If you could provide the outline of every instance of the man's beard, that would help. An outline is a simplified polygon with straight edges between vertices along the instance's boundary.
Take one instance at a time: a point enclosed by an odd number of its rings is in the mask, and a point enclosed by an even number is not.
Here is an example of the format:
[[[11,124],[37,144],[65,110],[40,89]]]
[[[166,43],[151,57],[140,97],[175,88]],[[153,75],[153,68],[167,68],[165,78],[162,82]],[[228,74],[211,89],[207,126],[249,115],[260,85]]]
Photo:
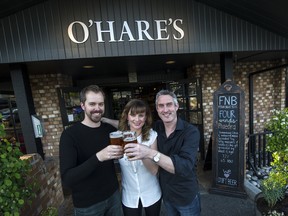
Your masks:
[[[95,111],[88,113],[86,112],[87,117],[93,122],[96,123],[100,122],[103,115],[103,111]],[[96,115],[92,115],[95,113],[99,113],[101,115],[94,116]]]

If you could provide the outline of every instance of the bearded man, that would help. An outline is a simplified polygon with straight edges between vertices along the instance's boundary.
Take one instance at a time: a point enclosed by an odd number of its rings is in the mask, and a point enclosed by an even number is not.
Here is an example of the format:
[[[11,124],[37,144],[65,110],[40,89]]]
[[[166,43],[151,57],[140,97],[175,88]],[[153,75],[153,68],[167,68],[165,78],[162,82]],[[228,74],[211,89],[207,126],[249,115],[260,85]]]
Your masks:
[[[60,140],[60,170],[63,187],[69,188],[71,190],[74,207],[74,216],[84,216],[89,215],[100,216],[104,215],[111,216],[117,216],[122,215],[121,208],[121,204],[118,180],[115,172],[114,159],[120,159],[123,155],[123,150],[121,146],[113,145],[109,145],[109,133],[118,129],[108,124],[100,122],[105,110],[105,95],[102,89],[95,85],[91,85],[84,88],[80,93],[80,103],[85,115],[83,121],[75,124],[63,131]]]

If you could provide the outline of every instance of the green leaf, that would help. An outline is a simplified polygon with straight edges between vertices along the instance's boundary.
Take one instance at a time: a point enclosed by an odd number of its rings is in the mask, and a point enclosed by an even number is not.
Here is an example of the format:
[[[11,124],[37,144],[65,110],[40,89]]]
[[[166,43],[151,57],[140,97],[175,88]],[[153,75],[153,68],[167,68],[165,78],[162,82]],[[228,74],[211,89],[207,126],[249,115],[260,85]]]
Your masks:
[[[12,181],[9,179],[5,179],[4,181],[5,185],[10,186],[12,185]]]
[[[8,148],[7,146],[7,151],[10,152],[14,149],[10,146]]]
[[[18,173],[15,173],[15,177],[16,179],[20,179],[21,177],[22,176]]]
[[[22,205],[24,204],[24,200],[23,199],[19,199],[18,202],[21,206]]]

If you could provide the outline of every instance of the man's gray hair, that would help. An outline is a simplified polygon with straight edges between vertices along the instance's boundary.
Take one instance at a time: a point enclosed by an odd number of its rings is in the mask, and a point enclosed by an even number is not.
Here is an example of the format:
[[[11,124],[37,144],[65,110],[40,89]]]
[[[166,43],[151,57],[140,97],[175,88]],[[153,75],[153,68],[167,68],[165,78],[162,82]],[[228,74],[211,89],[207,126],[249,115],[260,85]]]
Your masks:
[[[172,97],[173,99],[174,105],[177,105],[178,107],[178,102],[177,97],[174,92],[167,90],[160,90],[156,95],[155,103],[156,107],[158,104],[158,100],[160,96],[164,95],[168,95]]]

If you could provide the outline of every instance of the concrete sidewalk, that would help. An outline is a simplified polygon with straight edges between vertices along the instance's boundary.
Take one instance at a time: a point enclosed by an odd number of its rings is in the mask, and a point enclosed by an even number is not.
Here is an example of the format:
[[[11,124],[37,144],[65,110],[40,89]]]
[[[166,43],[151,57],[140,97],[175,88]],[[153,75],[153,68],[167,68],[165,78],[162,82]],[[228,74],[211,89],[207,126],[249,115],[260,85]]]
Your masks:
[[[211,186],[212,182],[212,171],[203,171],[203,167],[200,161],[199,166],[198,174],[199,184],[200,188],[202,216],[255,216],[254,202],[250,198],[249,193],[246,199],[231,197],[222,195],[212,194],[208,192]],[[73,205],[70,197],[68,197],[62,207],[59,211],[59,216],[73,216]],[[165,216],[166,215],[164,207],[162,205],[161,216]]]
[[[225,196],[221,195],[211,194],[201,194],[201,201],[202,211],[201,215],[204,216],[244,216],[242,215],[249,216],[253,216],[255,215],[254,202],[252,202],[249,198],[245,199],[230,197]]]
[[[212,183],[212,171],[202,171],[201,162],[198,171],[198,176],[200,189],[201,199],[201,205],[202,209],[201,214],[203,216],[255,216],[254,202],[250,198],[249,194],[245,199],[227,196],[215,194],[212,194],[208,192],[211,187]]]

